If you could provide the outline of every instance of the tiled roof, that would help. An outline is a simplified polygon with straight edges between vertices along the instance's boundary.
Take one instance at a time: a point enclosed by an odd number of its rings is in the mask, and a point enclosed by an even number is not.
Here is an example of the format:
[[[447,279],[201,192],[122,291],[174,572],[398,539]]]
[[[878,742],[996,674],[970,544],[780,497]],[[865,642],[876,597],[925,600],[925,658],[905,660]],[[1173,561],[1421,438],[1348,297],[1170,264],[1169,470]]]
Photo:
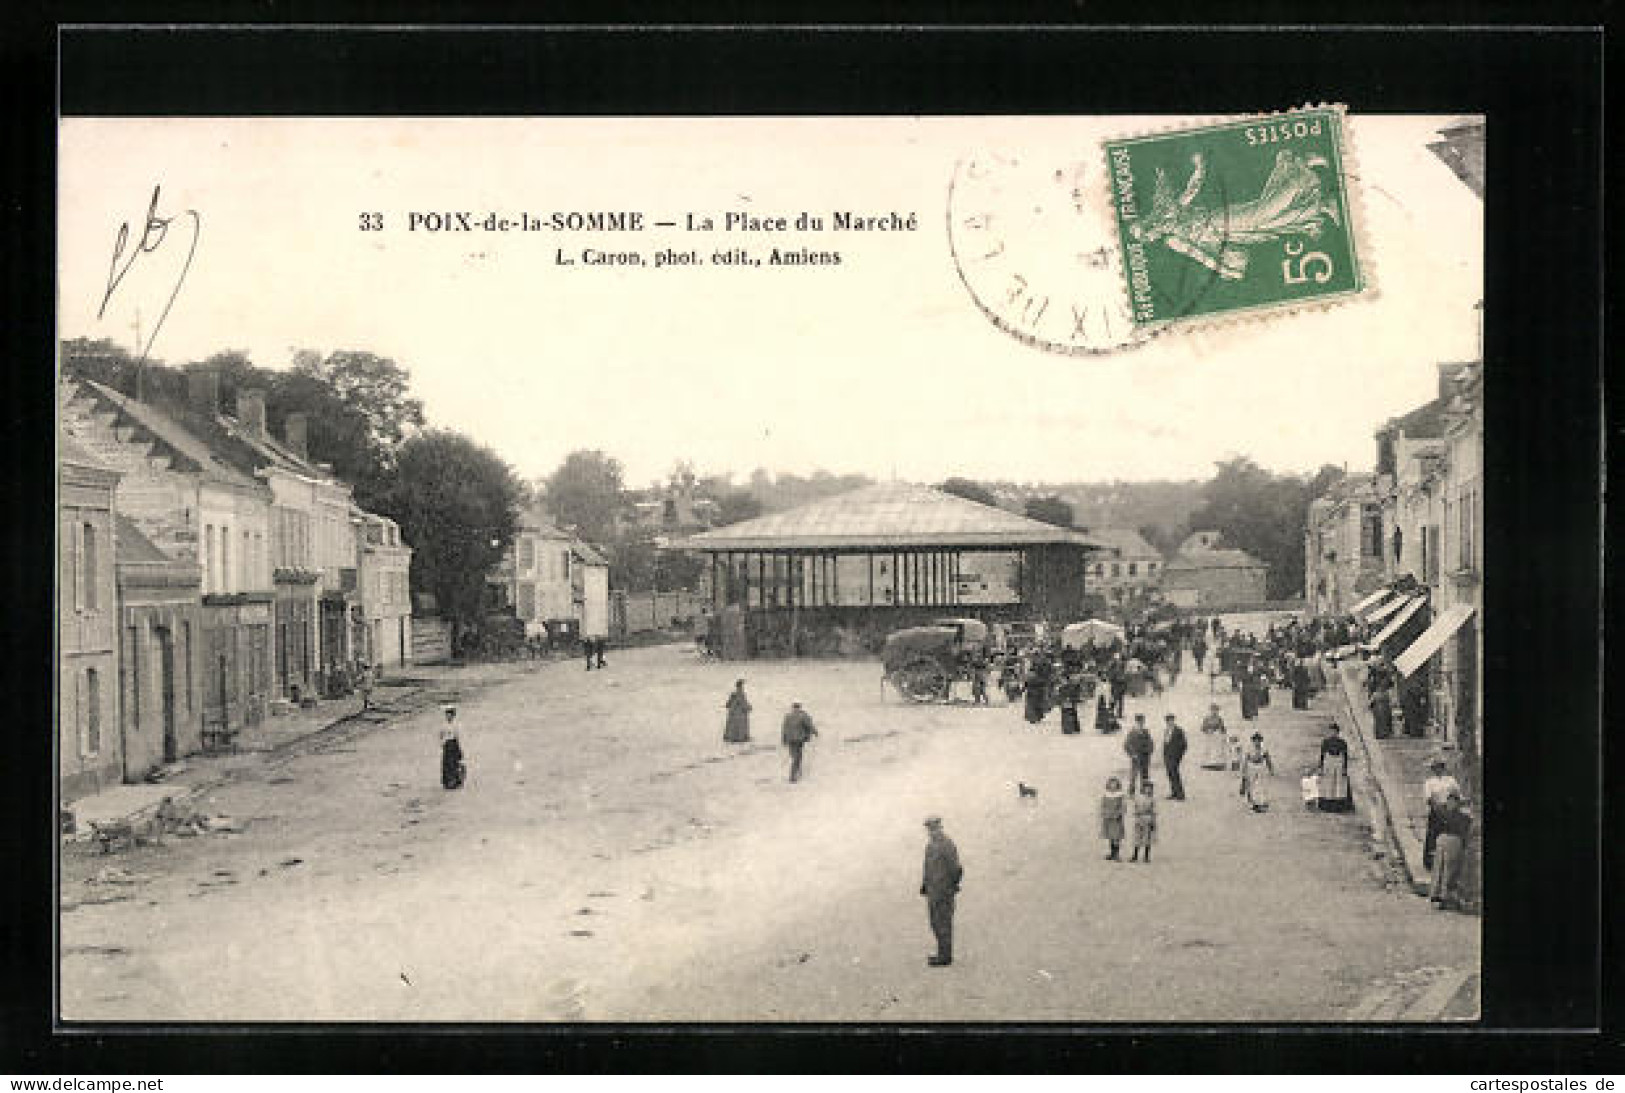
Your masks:
[[[1086,532],[1087,536],[1116,551],[1124,558],[1161,558],[1161,552],[1144,539],[1137,530],[1130,528],[1115,528],[1091,527]]]
[[[58,462],[99,470],[111,470],[108,466],[82,446],[72,437],[61,432],[58,437]]]
[[[256,487],[258,483],[235,469],[215,454],[208,443],[200,439],[167,414],[148,404],[130,398],[102,384],[87,379],[80,382],[92,389],[165,445],[199,468],[205,478],[235,486]]]
[[[572,540],[570,550],[577,555],[580,560],[587,564],[597,566],[605,566],[609,564],[607,558],[596,548],[580,540]]]
[[[174,561],[146,537],[128,516],[118,512],[115,517],[116,560],[120,563],[166,563]]]
[[[1023,546],[1047,544],[1104,545],[1076,531],[1047,524],[924,486],[889,483],[866,487],[789,510],[704,532],[672,545],[679,548],[710,550],[825,548]]]
[[[541,508],[534,506],[521,512],[518,522],[518,529],[536,534],[546,538],[565,540],[570,538],[569,534],[558,528]]]
[[[1231,549],[1211,549],[1177,555],[1165,568],[1170,571],[1211,569],[1266,568],[1266,564],[1244,551]]]

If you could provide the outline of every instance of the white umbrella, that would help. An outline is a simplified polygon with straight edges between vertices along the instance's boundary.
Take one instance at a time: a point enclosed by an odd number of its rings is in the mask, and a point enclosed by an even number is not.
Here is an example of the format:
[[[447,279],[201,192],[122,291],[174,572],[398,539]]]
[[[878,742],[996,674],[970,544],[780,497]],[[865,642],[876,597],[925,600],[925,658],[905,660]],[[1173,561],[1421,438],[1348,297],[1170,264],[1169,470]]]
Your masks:
[[[1081,648],[1087,646],[1108,645],[1121,641],[1125,633],[1122,627],[1099,619],[1092,619],[1067,625],[1062,632],[1062,644],[1064,648]]]

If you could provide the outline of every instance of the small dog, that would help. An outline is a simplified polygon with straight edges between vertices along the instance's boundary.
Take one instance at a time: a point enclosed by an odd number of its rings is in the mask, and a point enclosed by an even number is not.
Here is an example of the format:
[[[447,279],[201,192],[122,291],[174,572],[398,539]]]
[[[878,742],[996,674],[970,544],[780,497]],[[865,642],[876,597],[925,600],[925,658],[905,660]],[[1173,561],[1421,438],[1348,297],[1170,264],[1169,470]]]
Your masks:
[[[1039,795],[1037,789],[1022,782],[1018,782],[1018,796],[1022,798],[1035,798]]]

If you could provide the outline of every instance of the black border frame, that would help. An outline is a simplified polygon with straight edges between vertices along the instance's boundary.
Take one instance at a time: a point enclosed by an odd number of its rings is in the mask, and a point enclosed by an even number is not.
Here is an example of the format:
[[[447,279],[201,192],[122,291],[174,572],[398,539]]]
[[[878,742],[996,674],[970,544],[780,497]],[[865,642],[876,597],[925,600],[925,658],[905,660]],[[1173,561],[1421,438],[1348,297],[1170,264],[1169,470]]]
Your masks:
[[[31,27],[36,37],[7,39],[0,56],[26,92],[6,139],[32,168],[9,203],[8,299],[26,302],[8,328],[7,439],[21,476],[6,480],[12,514],[47,511],[54,488],[52,394],[54,228],[56,63],[62,114],[763,114],[1255,112],[1331,100],[1357,111],[1487,114],[1490,180],[1486,205],[1487,517],[1486,737],[1484,1014],[1503,1028],[1390,1031],[1318,1026],[1012,1026],[994,1031],[958,1026],[517,1027],[441,1026],[268,1026],[53,1033],[50,862],[50,589],[50,527],[25,518],[8,542],[10,604],[21,617],[6,640],[16,679],[34,681],[6,749],[16,764],[4,800],[7,860],[17,876],[2,902],[0,1068],[22,1072],[294,1072],[1115,1071],[1566,1071],[1620,1063],[1618,1029],[1601,1035],[1605,975],[1618,985],[1617,927],[1603,911],[1607,839],[1602,812],[1601,386],[1604,382],[1602,27],[1301,27],[726,26],[377,29],[270,25],[200,30]],[[356,5],[353,18],[436,18],[432,5]],[[248,19],[287,20],[299,11],[274,3],[243,11]]]

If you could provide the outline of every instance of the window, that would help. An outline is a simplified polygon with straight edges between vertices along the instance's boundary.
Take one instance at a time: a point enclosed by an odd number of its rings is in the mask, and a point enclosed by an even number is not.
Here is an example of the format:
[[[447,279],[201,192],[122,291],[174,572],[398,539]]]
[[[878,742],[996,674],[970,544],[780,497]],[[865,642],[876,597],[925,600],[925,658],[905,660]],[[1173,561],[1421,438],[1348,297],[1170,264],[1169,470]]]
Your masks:
[[[220,536],[219,577],[217,591],[228,592],[232,574],[231,563],[231,537],[229,527],[222,526]]]
[[[529,582],[522,582],[518,585],[517,608],[519,618],[526,620],[534,620],[536,616],[536,588],[534,584]]]
[[[205,533],[203,557],[202,561],[204,593],[210,593],[216,590],[217,584],[215,577],[215,561],[217,556],[215,538],[216,533],[214,525],[207,525]]]
[[[1111,577],[1116,578],[1121,577],[1122,573],[1122,567],[1120,563],[1113,563],[1111,567]]]
[[[1391,540],[1392,544],[1392,549],[1393,561],[1396,566],[1402,563],[1403,547],[1403,537],[1402,530],[1396,526],[1393,531]]]
[[[86,728],[85,754],[93,756],[99,754],[101,739],[100,681],[98,669],[87,669],[85,674]]]
[[[1361,557],[1380,558],[1382,553],[1382,518],[1381,507],[1376,504],[1364,504],[1361,511]]]
[[[1154,573],[1158,566],[1158,562],[1152,561],[1147,563],[1147,573]]]
[[[1421,568],[1423,572],[1423,580],[1428,583],[1434,583],[1438,580],[1439,557],[1439,544],[1440,528],[1436,525],[1425,526],[1421,546]]]
[[[242,534],[242,548],[239,562],[240,570],[238,586],[244,589],[252,587],[253,583],[251,570],[252,564],[252,532],[245,530]]]
[[[181,625],[182,641],[182,647],[180,655],[185,667],[184,677],[185,681],[185,708],[189,714],[193,708],[193,663],[191,626],[189,621],[183,621]]]
[[[98,546],[95,526],[89,522],[85,522],[82,527],[81,557],[84,573],[82,582],[84,607],[89,610],[97,610],[99,606],[99,579]]]
[[[1128,565],[1128,575],[1132,577],[1138,575],[1138,563],[1134,562],[1130,562]]]
[[[1097,563],[1094,567],[1094,575],[1098,578],[1103,578],[1105,574],[1105,565],[1102,563]]]
[[[531,571],[535,565],[535,543],[530,537],[521,537],[519,541],[519,568],[524,571]]]

